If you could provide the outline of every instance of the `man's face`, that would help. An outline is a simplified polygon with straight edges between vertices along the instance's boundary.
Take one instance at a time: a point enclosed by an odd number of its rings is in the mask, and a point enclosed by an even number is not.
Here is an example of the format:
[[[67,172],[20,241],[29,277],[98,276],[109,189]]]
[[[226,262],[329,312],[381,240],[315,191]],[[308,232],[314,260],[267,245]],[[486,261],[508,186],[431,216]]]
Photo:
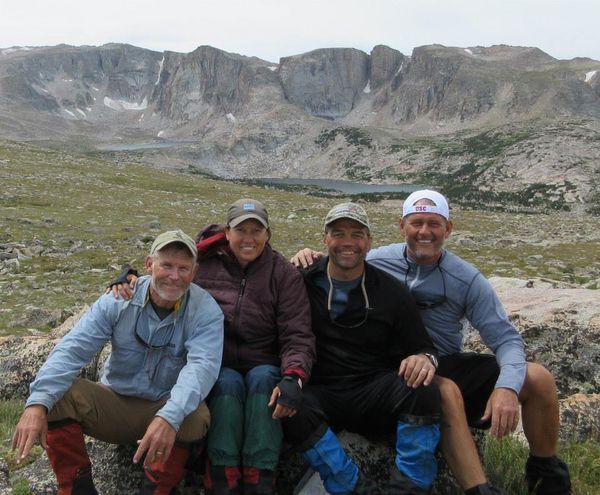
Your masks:
[[[351,219],[340,219],[329,225],[323,237],[323,242],[327,249],[330,260],[336,267],[342,270],[351,270],[361,266],[367,254],[371,247],[371,238],[369,234],[369,230],[361,224]]]
[[[432,264],[437,263],[442,251],[445,240],[450,234],[452,230],[452,222],[435,213],[413,213],[400,220],[400,229],[404,233],[407,246],[408,255],[417,262],[423,264]]]
[[[196,260],[186,249],[178,249],[167,246],[157,253],[155,257],[149,255],[146,259],[146,267],[148,272],[151,276],[151,286],[159,297],[166,302],[172,303],[181,298],[189,286],[193,279],[196,271]]]
[[[255,219],[249,219],[242,222],[234,227],[226,229],[226,236],[231,250],[242,267],[255,260],[262,253],[269,238],[269,231],[260,222]]]

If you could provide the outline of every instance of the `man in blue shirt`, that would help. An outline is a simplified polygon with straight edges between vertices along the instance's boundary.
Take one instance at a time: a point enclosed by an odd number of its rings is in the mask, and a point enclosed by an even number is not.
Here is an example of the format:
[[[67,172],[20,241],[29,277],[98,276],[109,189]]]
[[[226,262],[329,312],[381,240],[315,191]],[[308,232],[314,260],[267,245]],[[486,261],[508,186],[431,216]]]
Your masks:
[[[146,476],[141,494],[168,494],[183,478],[191,444],[203,438],[209,426],[209,413],[204,401],[216,379],[220,367],[223,342],[223,317],[220,308],[209,294],[192,282],[196,269],[196,246],[193,240],[181,231],[168,231],[157,237],[146,260],[148,276],[140,278],[131,301],[118,300],[109,294],[99,298],[71,331],[65,336],[51,353],[31,385],[26,407],[14,433],[12,446],[19,461],[25,457],[34,443],[39,441],[45,449],[58,481],[60,495],[81,494],[96,494],[92,479],[90,461],[86,451],[83,433],[116,444],[139,444],[132,460],[137,464],[145,454],[144,464]],[[77,374],[109,340],[112,347],[100,383],[76,378]]]
[[[435,191],[423,190],[411,193],[404,203],[400,227],[406,242],[381,247],[370,251],[366,259],[373,265],[391,274],[407,286],[415,299],[425,326],[441,356],[436,374],[454,380],[463,395],[455,400],[464,402],[466,419],[471,426],[491,426],[491,435],[501,438],[515,430],[518,424],[520,403],[523,428],[531,449],[525,472],[529,490],[541,495],[562,495],[571,493],[568,467],[556,456],[559,425],[557,392],[553,376],[541,365],[526,362],[522,338],[507,316],[493,288],[477,269],[443,247],[453,228],[446,197]],[[441,447],[449,464],[462,487],[469,493],[486,482],[474,444],[463,419],[463,428],[442,431]],[[463,318],[467,319],[479,333],[494,355],[483,355],[463,352]],[[299,253],[294,259],[296,263],[308,264],[316,253],[309,250]],[[446,415],[450,403],[442,401],[442,416]]]

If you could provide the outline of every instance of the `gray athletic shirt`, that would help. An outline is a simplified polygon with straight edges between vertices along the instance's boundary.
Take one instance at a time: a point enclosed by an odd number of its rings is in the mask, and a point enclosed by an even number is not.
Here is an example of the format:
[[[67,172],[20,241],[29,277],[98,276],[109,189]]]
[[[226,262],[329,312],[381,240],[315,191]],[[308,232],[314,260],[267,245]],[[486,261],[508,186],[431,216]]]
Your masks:
[[[432,307],[419,309],[426,328],[441,356],[460,352],[463,347],[463,326],[462,319],[466,318],[480,334],[484,342],[494,352],[501,371],[495,387],[509,388],[519,393],[524,381],[526,372],[526,363],[523,339],[509,320],[502,305],[488,280],[472,265],[447,250],[444,251],[439,265],[419,265],[404,255],[405,243],[398,243],[374,249],[368,253],[367,260],[373,265],[389,273],[408,286],[418,303]],[[442,302],[444,298],[444,283],[446,301]]]

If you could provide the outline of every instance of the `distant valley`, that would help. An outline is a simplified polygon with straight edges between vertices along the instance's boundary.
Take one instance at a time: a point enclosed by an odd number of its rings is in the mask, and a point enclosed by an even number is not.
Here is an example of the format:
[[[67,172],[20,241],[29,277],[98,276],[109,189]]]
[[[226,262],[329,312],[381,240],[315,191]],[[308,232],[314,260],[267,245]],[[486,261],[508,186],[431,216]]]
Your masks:
[[[427,184],[442,190],[456,201],[475,207],[600,212],[600,62],[585,58],[557,60],[536,48],[503,46],[458,48],[433,45],[416,48],[410,56],[381,44],[368,53],[350,48],[321,49],[280,59],[278,64],[202,46],[190,53],[157,52],[126,45],[111,44],[98,47],[66,46],[0,49],[0,138],[41,143],[51,147],[98,151],[117,162],[128,161],[231,178],[281,177],[338,179],[377,183]],[[139,149],[117,151],[135,144]]]

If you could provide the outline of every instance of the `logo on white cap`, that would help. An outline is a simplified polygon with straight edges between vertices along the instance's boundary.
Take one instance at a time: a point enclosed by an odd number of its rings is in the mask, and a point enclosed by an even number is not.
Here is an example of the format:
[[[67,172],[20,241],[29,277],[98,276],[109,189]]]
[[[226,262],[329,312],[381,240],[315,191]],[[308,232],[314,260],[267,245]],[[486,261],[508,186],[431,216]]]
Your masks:
[[[441,194],[435,191],[429,190],[419,190],[410,194],[404,202],[403,207],[403,217],[416,213],[436,213],[448,220],[450,216],[448,203],[445,197]],[[435,204],[433,205],[422,204],[418,205],[415,203],[425,199],[429,200]]]

